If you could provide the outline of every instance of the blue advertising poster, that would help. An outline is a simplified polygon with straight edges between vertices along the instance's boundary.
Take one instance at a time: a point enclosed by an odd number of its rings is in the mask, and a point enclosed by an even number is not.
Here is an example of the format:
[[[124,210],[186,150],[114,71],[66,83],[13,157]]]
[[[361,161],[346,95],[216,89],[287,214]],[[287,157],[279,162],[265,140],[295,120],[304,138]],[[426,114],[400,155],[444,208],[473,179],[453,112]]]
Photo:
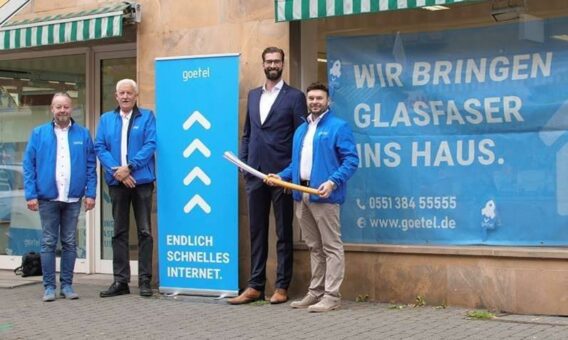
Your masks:
[[[237,152],[239,55],[218,55],[211,56],[156,59],[157,181],[159,279],[161,292],[207,295],[235,295],[238,291],[238,195],[237,169],[222,157],[225,151]]]
[[[559,246],[568,244],[568,91],[566,87],[568,79],[568,18],[561,18],[438,32],[369,36],[329,37],[328,42],[328,74],[334,111],[352,124],[360,160],[359,170],[350,181],[347,200],[342,209],[342,232],[344,241],[354,243]]]

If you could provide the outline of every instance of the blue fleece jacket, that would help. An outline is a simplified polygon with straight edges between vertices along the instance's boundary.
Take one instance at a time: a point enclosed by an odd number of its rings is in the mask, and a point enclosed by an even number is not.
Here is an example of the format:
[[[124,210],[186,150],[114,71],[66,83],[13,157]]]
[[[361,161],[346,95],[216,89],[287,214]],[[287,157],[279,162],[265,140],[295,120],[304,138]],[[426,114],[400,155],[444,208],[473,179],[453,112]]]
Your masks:
[[[310,201],[322,203],[336,203],[341,204],[345,201],[346,189],[346,182],[357,170],[359,161],[352,132],[347,122],[335,116],[332,112],[328,111],[317,125],[313,141],[313,151],[312,168],[310,180],[310,187],[317,188],[325,181],[330,180],[336,184],[336,188],[328,198],[322,198],[316,195],[310,195]],[[290,165],[278,174],[283,180],[291,181],[296,184],[300,184],[300,159],[303,142],[309,125],[305,122],[296,129],[293,140],[292,157]],[[294,200],[299,201],[303,195],[299,192],[293,191]]]
[[[152,111],[134,106],[128,129],[127,154],[127,161],[132,167],[132,174],[137,184],[152,183],[155,179],[155,165],[154,154],[156,147],[156,124],[154,115]],[[105,180],[108,185],[118,185],[119,183],[113,176],[115,168],[121,166],[121,148],[122,120],[119,107],[113,111],[106,112],[101,116],[96,137],[94,146],[98,157],[104,170]]]
[[[54,129],[54,123],[50,122],[37,127],[32,130],[24,155],[23,163],[25,198],[27,200],[35,199],[46,200],[56,199],[59,195],[56,183],[56,171],[57,139]],[[80,198],[84,196],[95,199],[97,182],[96,167],[96,158],[91,137],[87,129],[73,122],[68,133],[71,168],[70,186],[68,197],[73,198]]]

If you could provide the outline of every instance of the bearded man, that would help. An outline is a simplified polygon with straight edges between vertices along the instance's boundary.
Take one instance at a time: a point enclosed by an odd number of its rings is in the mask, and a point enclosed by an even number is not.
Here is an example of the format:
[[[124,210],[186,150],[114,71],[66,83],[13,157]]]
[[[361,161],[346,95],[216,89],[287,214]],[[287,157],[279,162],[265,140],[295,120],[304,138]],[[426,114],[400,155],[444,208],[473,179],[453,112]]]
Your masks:
[[[276,47],[267,47],[262,54],[262,65],[266,78],[264,85],[250,91],[248,95],[247,111],[239,153],[240,159],[254,168],[265,173],[274,173],[280,171],[290,163],[293,133],[307,115],[306,97],[301,91],[286,84],[282,78],[285,61],[284,51]],[[293,249],[293,234],[292,230],[293,214],[293,201],[290,193],[279,187],[272,187],[252,175],[244,173],[248,198],[251,254],[251,273],[247,288],[237,297],[229,300],[229,304],[241,304],[248,303],[264,298],[266,278],[266,264],[268,253],[268,241],[269,219],[271,203],[274,211],[277,240],[277,263],[275,291],[270,300],[272,304],[284,303],[288,300],[287,290],[292,277]]]

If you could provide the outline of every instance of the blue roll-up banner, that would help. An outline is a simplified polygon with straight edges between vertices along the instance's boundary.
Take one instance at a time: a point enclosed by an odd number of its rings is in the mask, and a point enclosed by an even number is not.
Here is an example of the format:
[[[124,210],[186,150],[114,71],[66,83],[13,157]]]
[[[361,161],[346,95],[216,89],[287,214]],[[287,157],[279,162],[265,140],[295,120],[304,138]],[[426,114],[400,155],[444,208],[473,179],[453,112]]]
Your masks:
[[[223,151],[237,151],[239,55],[221,55],[156,59],[157,183],[159,277],[160,292],[206,295],[236,295],[238,291],[238,182],[237,168],[223,158]]]
[[[342,210],[342,231],[344,242],[365,243],[559,246],[568,244],[568,18],[536,20],[478,28],[405,34],[328,38],[328,76],[334,111],[352,124],[360,159],[360,168],[349,183],[348,196]]]

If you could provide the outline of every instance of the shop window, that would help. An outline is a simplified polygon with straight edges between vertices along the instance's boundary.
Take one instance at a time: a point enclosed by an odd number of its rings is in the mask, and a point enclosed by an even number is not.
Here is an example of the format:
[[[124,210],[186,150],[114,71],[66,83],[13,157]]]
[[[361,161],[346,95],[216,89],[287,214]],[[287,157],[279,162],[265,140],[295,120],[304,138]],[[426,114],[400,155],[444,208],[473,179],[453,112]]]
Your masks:
[[[565,175],[568,168],[567,123],[568,102],[564,89],[568,71],[566,53],[568,38],[568,3],[564,0],[541,0],[507,1],[495,0],[452,4],[440,11],[413,9],[315,19],[291,24],[291,46],[300,46],[300,77],[303,90],[313,81],[329,83],[333,111],[349,123],[354,133],[360,160],[359,169],[348,185],[348,195],[342,210],[342,237],[347,243],[435,245],[565,246],[568,242],[564,227],[568,221],[568,186]],[[479,162],[479,142],[489,144],[495,159],[487,163]],[[458,122],[478,99],[481,120]],[[509,99],[515,102],[516,118],[507,117]],[[499,102],[495,109],[488,102]]]
[[[40,251],[41,226],[38,212],[28,211],[24,195],[22,161],[24,152],[30,133],[34,127],[51,121],[50,105],[53,94],[57,92],[67,92],[73,100],[73,120],[85,127],[86,115],[86,76],[85,55],[68,55],[63,56],[10,60],[0,60],[0,255],[8,255],[19,256],[28,251]],[[85,258],[85,215],[83,211],[79,217],[78,232],[78,258]]]

